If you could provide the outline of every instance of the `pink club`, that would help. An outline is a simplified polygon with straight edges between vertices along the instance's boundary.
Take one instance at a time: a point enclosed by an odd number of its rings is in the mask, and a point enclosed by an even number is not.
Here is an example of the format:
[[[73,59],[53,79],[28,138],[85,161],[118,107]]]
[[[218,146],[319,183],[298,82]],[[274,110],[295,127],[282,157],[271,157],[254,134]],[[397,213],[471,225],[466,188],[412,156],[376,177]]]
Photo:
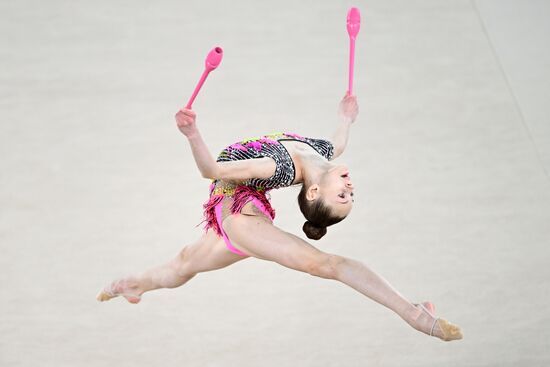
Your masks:
[[[349,9],[347,16],[347,30],[349,35],[350,41],[350,48],[349,71],[349,79],[348,94],[352,96],[353,82],[354,63],[355,47],[355,41],[360,29],[360,13],[358,8],[353,7]]]
[[[216,47],[210,51],[206,58],[205,63],[205,69],[193,93],[186,106],[187,110],[192,108],[192,104],[210,72],[218,67],[223,57],[223,51],[221,47]]]

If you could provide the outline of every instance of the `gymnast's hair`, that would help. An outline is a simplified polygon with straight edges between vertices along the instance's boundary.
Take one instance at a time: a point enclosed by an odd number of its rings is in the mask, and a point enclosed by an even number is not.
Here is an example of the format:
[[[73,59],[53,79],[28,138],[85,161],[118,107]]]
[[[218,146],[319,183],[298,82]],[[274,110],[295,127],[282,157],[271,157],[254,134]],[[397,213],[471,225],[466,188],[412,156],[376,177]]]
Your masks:
[[[300,192],[298,195],[298,203],[301,211],[307,220],[304,224],[302,228],[307,237],[311,239],[318,240],[324,236],[327,232],[326,227],[337,223],[343,220],[346,217],[338,217],[333,215],[330,207],[325,204],[321,198],[318,198],[312,201],[307,200],[306,195],[307,187],[306,189],[306,184],[302,184]]]

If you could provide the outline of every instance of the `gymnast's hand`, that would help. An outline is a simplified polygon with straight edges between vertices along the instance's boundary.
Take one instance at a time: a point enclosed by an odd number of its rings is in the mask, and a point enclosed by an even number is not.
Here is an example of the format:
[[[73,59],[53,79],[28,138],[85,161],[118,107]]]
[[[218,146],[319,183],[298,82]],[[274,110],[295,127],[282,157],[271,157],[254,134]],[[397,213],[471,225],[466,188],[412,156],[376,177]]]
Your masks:
[[[356,96],[346,94],[339,105],[338,114],[339,118],[345,121],[352,123],[354,122],[358,114],[358,106]]]
[[[179,130],[188,138],[192,136],[198,132],[195,122],[196,118],[195,112],[190,109],[184,108],[176,113],[175,117],[177,124]]]

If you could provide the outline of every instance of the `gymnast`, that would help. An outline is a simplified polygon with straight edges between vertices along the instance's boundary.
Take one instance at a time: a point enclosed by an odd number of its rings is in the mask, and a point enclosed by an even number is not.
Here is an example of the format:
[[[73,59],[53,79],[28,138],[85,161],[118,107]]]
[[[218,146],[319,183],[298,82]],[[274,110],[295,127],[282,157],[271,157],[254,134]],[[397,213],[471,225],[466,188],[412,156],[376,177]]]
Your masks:
[[[358,104],[355,96],[346,93],[338,108],[339,123],[331,140],[312,138],[292,133],[273,133],[240,141],[224,148],[214,161],[195,123],[196,115],[192,109],[182,108],[175,116],[178,129],[187,137],[197,166],[204,178],[210,179],[209,198],[204,205],[204,234],[195,242],[187,245],[169,262],[141,273],[116,280],[101,290],[97,297],[100,302],[122,295],[129,303],[139,303],[144,292],[162,288],[174,288],[183,285],[199,273],[223,268],[249,257],[272,261],[289,268],[322,278],[336,280],[351,287],[369,298],[393,311],[414,329],[445,341],[462,339],[460,327],[435,316],[432,302],[411,303],[383,278],[360,261],[321,251],[303,239],[274,225],[275,212],[270,204],[269,190],[301,184],[298,200],[300,209],[306,220],[302,228],[308,238],[318,240],[326,234],[327,227],[341,221],[349,214],[353,205],[354,189],[347,166],[333,162],[346,148],[350,128],[358,114]]]

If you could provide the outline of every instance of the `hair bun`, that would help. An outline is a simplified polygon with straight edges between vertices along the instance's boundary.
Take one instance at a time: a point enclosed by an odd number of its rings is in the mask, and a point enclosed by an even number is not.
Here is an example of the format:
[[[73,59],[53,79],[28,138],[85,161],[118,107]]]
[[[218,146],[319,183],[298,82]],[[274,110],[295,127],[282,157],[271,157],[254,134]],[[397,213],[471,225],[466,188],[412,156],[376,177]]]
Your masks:
[[[307,237],[311,239],[318,240],[324,236],[327,232],[327,228],[325,227],[319,227],[312,223],[308,221],[306,221],[303,226],[303,230]]]

